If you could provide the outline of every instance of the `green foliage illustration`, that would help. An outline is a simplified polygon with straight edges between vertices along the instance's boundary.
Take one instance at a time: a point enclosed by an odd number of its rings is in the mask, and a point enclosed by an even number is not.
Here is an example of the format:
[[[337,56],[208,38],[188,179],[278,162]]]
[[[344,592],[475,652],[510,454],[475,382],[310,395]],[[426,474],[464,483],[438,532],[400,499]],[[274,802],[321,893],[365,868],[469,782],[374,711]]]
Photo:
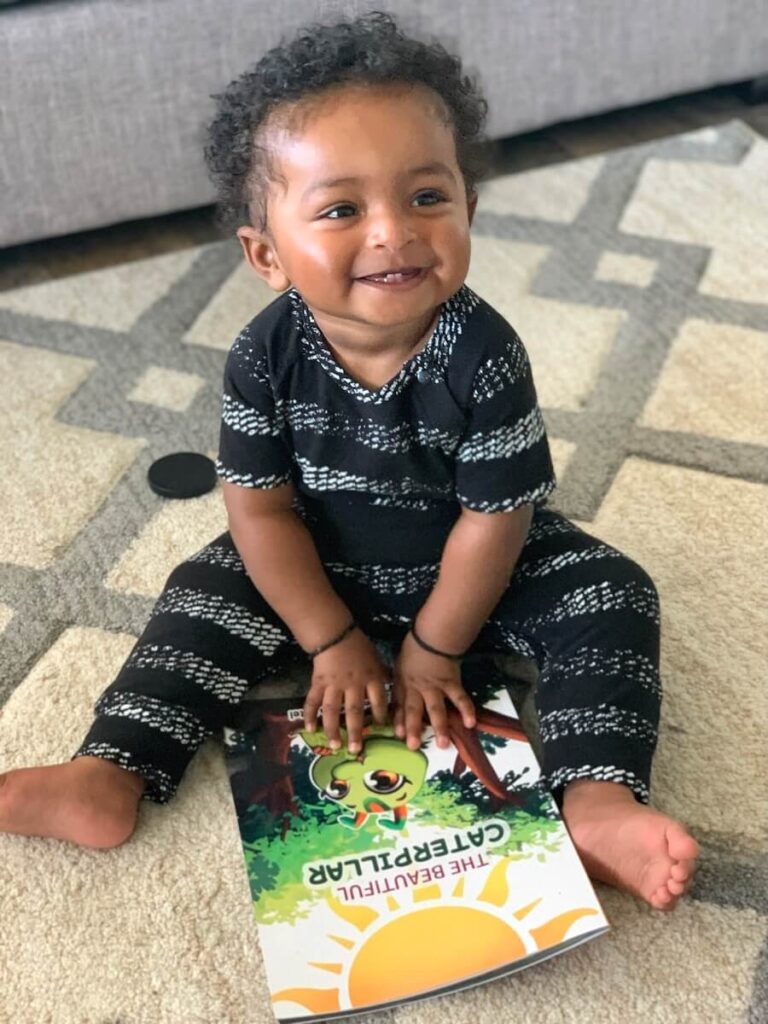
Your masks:
[[[561,822],[552,816],[550,796],[538,788],[516,789],[516,794],[524,797],[523,806],[506,806],[491,796],[469,771],[457,776],[445,770],[424,781],[412,805],[408,826],[398,833],[383,832],[372,814],[354,830],[339,823],[339,805],[323,797],[309,778],[314,759],[310,750],[293,744],[289,755],[294,798],[292,811],[269,812],[262,803],[248,806],[240,816],[240,827],[256,918],[260,923],[293,922],[308,915],[319,895],[309,894],[303,882],[303,866],[312,860],[352,857],[396,848],[403,840],[408,841],[410,828],[414,823],[464,830],[490,813],[506,821],[511,832],[504,844],[493,848],[493,853],[519,860],[558,851],[564,833]],[[510,788],[520,777],[513,775],[502,781]]]

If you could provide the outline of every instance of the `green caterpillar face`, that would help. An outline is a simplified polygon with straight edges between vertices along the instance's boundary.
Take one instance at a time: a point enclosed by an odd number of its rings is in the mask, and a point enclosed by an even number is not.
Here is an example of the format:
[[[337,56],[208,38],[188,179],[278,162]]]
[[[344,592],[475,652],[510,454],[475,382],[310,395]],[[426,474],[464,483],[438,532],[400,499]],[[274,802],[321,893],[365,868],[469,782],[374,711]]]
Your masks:
[[[428,763],[422,751],[411,751],[400,740],[375,737],[365,741],[359,758],[342,749],[338,753],[319,757],[311,768],[311,777],[314,784],[324,795],[351,810],[369,813],[382,813],[406,804],[420,789],[425,779]]]

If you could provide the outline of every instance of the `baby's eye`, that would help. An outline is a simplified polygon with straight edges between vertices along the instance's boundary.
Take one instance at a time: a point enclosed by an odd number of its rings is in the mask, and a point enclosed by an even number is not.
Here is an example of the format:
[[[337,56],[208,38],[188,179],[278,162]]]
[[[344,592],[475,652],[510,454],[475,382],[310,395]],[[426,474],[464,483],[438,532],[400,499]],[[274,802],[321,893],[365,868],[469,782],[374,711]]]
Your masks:
[[[435,190],[427,190],[419,193],[415,198],[417,199],[430,198],[435,201],[427,204],[429,205],[434,205],[435,203],[444,201],[444,196]]]
[[[350,209],[354,210],[354,207],[350,204],[340,204],[339,206],[335,207],[327,212],[324,216],[324,218],[331,219],[344,219],[341,217],[333,217],[330,215],[337,213],[339,210]]]
[[[424,190],[417,195],[413,201],[428,199],[427,205],[434,205],[437,203],[445,201],[445,197],[436,190]],[[346,216],[339,211],[350,210],[355,212],[355,207],[351,204],[348,203],[344,204],[340,204],[325,213],[321,219],[346,219]],[[418,205],[425,205],[421,203]]]

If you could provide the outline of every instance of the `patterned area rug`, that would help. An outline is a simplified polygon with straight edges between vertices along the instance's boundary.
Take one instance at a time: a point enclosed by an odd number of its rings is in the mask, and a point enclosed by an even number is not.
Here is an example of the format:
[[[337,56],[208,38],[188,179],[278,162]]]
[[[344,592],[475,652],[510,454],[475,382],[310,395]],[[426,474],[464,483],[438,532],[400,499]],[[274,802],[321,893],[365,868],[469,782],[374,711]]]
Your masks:
[[[764,684],[768,483],[768,142],[737,121],[636,147],[494,180],[484,186],[474,227],[470,285],[516,326],[530,354],[561,483],[554,506],[641,563],[655,578],[662,598],[665,701],[652,793],[654,804],[688,822],[704,848],[696,887],[673,915],[657,914],[624,895],[598,887],[613,931],[594,943],[504,981],[394,1012],[397,1022],[523,1020],[529,1024],[765,1021],[768,1001],[768,867],[766,863],[768,698]],[[243,266],[236,244],[225,241],[0,293],[0,379],[3,384],[0,533],[0,768],[67,759],[87,728],[93,703],[127,654],[170,570],[226,526],[220,491],[186,502],[164,502],[145,483],[150,461],[172,450],[215,451],[224,353],[241,326],[274,297]],[[171,806],[143,806],[137,834],[127,846],[106,854],[52,842],[0,836],[0,1021],[16,1024],[173,1024],[216,1021],[237,1024],[270,1019],[233,810],[219,745],[210,741],[197,758]]]

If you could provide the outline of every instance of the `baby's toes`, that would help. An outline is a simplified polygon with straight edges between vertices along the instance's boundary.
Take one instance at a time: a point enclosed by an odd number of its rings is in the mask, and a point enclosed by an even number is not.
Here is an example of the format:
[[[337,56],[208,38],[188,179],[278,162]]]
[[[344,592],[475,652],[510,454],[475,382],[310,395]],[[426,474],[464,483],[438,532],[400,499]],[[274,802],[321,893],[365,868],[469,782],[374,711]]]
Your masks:
[[[674,822],[667,828],[666,836],[669,855],[674,860],[681,862],[687,861],[692,864],[698,856],[700,851],[699,844],[685,829],[681,824]]]
[[[671,878],[667,883],[667,887],[670,893],[676,896],[682,895],[686,889],[686,882],[682,881],[677,881]]]
[[[691,860],[683,860],[675,863],[671,866],[670,873],[670,877],[676,881],[681,882],[685,882],[692,874],[696,862]]]
[[[658,888],[651,898],[649,902],[654,909],[663,910],[671,909],[676,899],[668,889],[667,884]]]

